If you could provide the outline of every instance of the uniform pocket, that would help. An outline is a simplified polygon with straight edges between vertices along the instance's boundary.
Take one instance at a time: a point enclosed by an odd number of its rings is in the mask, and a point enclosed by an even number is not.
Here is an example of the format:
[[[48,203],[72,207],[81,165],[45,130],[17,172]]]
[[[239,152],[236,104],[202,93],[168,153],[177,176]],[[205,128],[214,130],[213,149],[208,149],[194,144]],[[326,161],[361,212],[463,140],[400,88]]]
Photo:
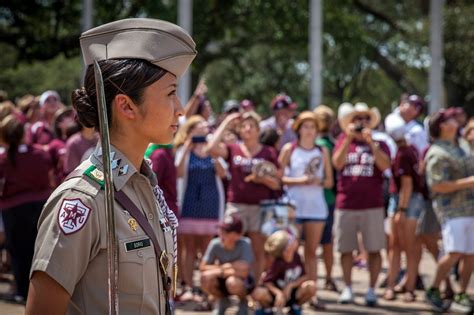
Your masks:
[[[139,295],[150,292],[158,292],[158,283],[156,259],[153,247],[150,239],[146,235],[122,240],[119,241],[119,288],[120,292]]]

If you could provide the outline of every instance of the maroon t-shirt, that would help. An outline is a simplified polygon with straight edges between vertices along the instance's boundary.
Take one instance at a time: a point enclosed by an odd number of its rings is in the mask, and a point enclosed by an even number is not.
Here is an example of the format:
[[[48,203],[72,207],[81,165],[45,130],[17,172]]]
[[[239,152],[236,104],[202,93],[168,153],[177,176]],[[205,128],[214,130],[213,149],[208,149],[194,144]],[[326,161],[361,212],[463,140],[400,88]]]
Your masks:
[[[409,145],[405,146],[399,147],[395,158],[392,164],[393,184],[393,191],[390,192],[399,193],[401,186],[401,176],[410,176],[413,181],[413,192],[422,193],[422,181],[421,177],[419,173],[419,163],[418,152],[416,148],[412,146]]]
[[[232,144],[227,145],[228,155],[229,170],[231,177],[227,191],[227,202],[250,204],[254,205],[258,204],[263,200],[272,198],[274,196],[274,192],[265,185],[252,182],[244,182],[245,177],[251,174],[253,165],[257,164],[264,160],[272,163],[278,167],[277,157],[274,149],[268,146],[263,145],[261,151],[251,158],[245,156],[239,144]]]
[[[31,126],[27,134],[31,137],[28,141],[31,141],[32,144],[36,144],[45,145],[49,144],[54,138],[54,134],[50,127],[44,122],[43,121],[39,121],[31,125]]]
[[[36,201],[46,201],[52,191],[52,187],[50,186],[49,173],[53,168],[51,158],[48,153],[38,146],[32,145],[21,145],[15,157],[15,166],[7,159],[7,152],[0,153],[0,209],[3,210],[23,204]]]
[[[375,159],[370,147],[367,143],[354,140],[350,144],[344,168],[337,172],[337,185],[336,208],[347,210],[357,210],[383,207],[383,172],[375,164]],[[338,151],[346,136],[343,132],[338,138],[333,152]],[[381,150],[390,157],[390,152],[388,146],[383,142],[378,142]]]
[[[159,148],[154,150],[150,156],[150,160],[152,161],[152,169],[156,175],[159,187],[163,190],[165,200],[170,209],[178,216],[177,193],[177,187],[176,183],[177,177],[177,173],[176,168],[174,164],[174,160],[173,153],[171,148]]]
[[[52,163],[54,167],[54,171],[55,183],[57,187],[64,179],[66,175],[64,171],[64,161],[66,150],[66,144],[63,140],[57,139],[53,139],[48,146],[48,151],[50,155]]]
[[[66,143],[66,152],[64,160],[64,170],[65,174],[69,174],[71,172],[78,166],[79,166],[84,159],[84,154],[90,149],[95,147],[99,137],[95,137],[91,139],[86,139],[80,131],[69,138]]]
[[[268,270],[266,270],[266,273],[262,281],[264,283],[272,283],[276,285],[279,289],[284,289],[288,283],[292,282],[305,275],[305,268],[299,255],[296,251],[293,258],[292,262],[287,262],[281,258],[276,258]]]

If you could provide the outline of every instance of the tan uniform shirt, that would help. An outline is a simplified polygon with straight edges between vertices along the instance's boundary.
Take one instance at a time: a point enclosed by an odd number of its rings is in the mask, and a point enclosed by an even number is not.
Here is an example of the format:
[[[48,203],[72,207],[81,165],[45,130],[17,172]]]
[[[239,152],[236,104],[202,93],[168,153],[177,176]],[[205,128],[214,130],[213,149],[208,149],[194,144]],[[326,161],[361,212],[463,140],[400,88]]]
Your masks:
[[[104,201],[105,195],[99,184],[85,176],[67,180],[53,192],[46,204],[40,218],[38,235],[35,246],[35,253],[32,265],[32,272],[38,270],[46,273],[64,287],[71,296],[67,314],[106,314],[108,310],[108,290],[106,217]],[[115,202],[115,220],[119,254],[119,314],[165,314],[166,295],[162,283],[158,263],[151,240],[125,209]],[[150,178],[154,175],[149,166],[144,162],[139,173],[122,153],[113,149],[113,182],[116,190],[122,190],[144,214],[155,232],[161,249],[168,252],[172,262],[173,244],[171,228],[166,228],[165,219],[161,213],[150,184]],[[78,168],[85,171],[92,165],[102,170],[100,147],[88,160],[81,164]],[[171,265],[167,272],[171,276]]]

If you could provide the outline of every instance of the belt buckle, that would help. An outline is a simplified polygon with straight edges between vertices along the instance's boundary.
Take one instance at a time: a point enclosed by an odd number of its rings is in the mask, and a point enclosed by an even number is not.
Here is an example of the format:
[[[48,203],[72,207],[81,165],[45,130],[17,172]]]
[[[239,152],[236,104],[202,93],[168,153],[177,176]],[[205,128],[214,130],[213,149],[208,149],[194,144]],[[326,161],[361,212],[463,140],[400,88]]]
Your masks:
[[[167,273],[168,268],[169,264],[169,259],[166,251],[163,250],[160,255],[159,260],[161,268],[164,274],[166,275]]]

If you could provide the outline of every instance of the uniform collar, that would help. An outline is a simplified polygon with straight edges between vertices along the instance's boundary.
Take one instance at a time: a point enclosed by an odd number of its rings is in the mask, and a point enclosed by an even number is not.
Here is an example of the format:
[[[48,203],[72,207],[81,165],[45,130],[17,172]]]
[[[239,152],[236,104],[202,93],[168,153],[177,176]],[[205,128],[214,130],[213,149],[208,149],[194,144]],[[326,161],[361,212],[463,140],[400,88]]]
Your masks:
[[[127,159],[125,155],[113,146],[111,144],[111,151],[110,155],[112,162],[112,173],[114,186],[117,191],[121,190],[126,184],[129,180],[134,174],[139,173],[132,163]],[[102,153],[102,148],[99,142],[95,149],[90,158],[91,162],[99,169],[103,172]],[[152,185],[156,181],[153,175],[154,174],[148,162],[144,160],[141,166],[140,173],[147,177]]]

